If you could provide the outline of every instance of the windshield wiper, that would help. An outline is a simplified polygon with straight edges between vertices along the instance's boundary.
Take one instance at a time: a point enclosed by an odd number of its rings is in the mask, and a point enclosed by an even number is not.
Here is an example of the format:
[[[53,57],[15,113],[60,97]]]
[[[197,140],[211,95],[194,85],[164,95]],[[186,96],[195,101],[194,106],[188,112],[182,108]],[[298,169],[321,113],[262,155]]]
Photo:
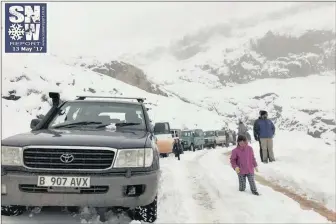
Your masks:
[[[79,122],[75,122],[66,124],[57,125],[51,128],[61,128],[65,127],[78,126],[84,125],[97,124],[102,124],[102,122],[92,121],[83,121]]]
[[[140,125],[140,123],[134,123],[128,122],[130,123],[115,123],[115,126],[118,127],[131,126],[136,125]],[[102,128],[110,125],[112,124],[101,124],[103,125],[99,125],[94,128]]]
[[[118,127],[119,125],[119,127],[130,126],[139,125],[142,123],[127,122],[129,123],[117,123],[114,125]]]

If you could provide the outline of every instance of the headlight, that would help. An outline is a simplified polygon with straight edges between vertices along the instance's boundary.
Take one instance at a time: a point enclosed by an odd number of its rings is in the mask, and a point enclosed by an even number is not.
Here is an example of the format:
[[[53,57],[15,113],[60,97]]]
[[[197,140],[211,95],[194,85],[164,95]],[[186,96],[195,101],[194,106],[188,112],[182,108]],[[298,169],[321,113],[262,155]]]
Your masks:
[[[135,167],[149,167],[152,165],[153,159],[153,149],[151,148],[146,148],[144,149],[124,149],[118,150],[117,157],[115,161],[114,167],[116,168]]]
[[[16,147],[2,146],[1,149],[1,155],[2,165],[15,166],[21,166],[22,164],[23,159],[22,158],[22,148]]]

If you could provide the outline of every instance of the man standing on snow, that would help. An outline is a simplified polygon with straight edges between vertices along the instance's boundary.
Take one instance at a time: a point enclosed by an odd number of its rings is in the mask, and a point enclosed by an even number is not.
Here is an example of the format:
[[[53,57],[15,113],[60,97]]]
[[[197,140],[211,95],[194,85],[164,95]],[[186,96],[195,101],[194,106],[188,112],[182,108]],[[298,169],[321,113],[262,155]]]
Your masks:
[[[256,121],[254,125],[254,136],[256,140],[259,140],[262,152],[262,162],[267,163],[268,163],[268,159],[271,162],[275,161],[273,149],[273,137],[275,133],[275,127],[273,123],[269,118],[268,120],[268,115],[267,111],[260,111],[260,119],[256,120]]]
[[[260,157],[261,161],[263,161],[263,158],[261,145],[260,140],[258,136],[258,127],[257,123],[259,119],[260,121],[261,117],[261,113],[264,111],[259,111],[259,116],[257,120],[255,120],[253,127],[253,131],[255,140],[259,142],[259,146],[260,150],[259,149]]]
[[[247,141],[251,142],[251,138],[248,132],[248,130],[244,123],[243,124],[242,120],[239,120],[238,129],[238,136],[240,135],[244,136],[249,140]]]

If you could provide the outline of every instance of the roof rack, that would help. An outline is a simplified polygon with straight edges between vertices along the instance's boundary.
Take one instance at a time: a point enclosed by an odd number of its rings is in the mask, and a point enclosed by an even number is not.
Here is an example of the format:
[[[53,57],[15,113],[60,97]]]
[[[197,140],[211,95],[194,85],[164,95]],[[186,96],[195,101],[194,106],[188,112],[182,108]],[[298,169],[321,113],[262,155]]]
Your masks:
[[[83,100],[87,98],[104,98],[119,99],[126,99],[130,100],[131,99],[136,100],[140,103],[142,103],[147,99],[145,98],[128,97],[121,97],[105,96],[75,96],[78,98],[75,100]]]

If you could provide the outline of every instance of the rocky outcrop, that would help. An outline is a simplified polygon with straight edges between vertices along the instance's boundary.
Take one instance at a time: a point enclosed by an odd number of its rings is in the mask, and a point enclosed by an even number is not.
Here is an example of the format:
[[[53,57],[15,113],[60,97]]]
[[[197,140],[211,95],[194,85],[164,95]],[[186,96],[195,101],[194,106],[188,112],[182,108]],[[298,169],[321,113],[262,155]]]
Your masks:
[[[93,63],[81,63],[80,66],[90,69],[95,72],[106,75],[124,82],[128,84],[132,85],[148,92],[165,96],[169,96],[164,92],[156,85],[150,82],[142,70],[130,64],[123,62],[116,61],[112,61],[108,63],[98,63],[100,62]],[[89,92],[94,92],[92,90]]]
[[[266,33],[265,37],[255,40],[250,40],[243,54],[237,54],[242,49],[223,49],[223,64],[219,66],[218,65],[206,64],[197,65],[201,70],[206,71],[210,74],[218,76],[222,84],[229,83],[247,83],[254,80],[266,78],[287,78],[302,77],[326,71],[335,70],[335,48],[336,42],[335,37],[335,33],[331,31],[315,30],[311,30],[298,37],[294,37],[278,35],[271,32]],[[226,72],[220,72],[222,67],[227,67]],[[239,57],[233,57],[236,53]]]

